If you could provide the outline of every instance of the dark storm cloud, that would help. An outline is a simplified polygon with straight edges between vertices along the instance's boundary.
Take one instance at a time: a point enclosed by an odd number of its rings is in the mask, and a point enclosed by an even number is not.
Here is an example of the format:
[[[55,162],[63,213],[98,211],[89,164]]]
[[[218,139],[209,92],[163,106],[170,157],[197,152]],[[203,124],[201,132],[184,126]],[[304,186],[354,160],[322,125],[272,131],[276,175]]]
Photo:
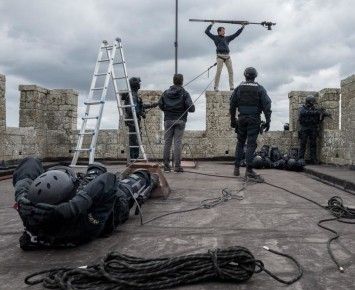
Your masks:
[[[144,88],[155,89],[165,89],[170,85],[173,71],[174,43],[174,1],[159,0],[149,1],[136,0],[126,1],[108,0],[104,1],[88,0],[84,1],[4,0],[0,2],[0,56],[0,73],[7,74],[8,84],[8,108],[14,109],[18,103],[17,82],[26,83],[34,83],[51,88],[73,88],[79,91],[82,96],[87,93],[99,45],[103,39],[112,40],[119,35],[124,41],[129,74],[141,76]],[[333,1],[307,0],[239,1],[179,0],[179,71],[184,73],[186,81],[197,75],[215,62],[215,51],[213,43],[203,32],[207,24],[201,23],[189,23],[188,18],[236,19],[257,21],[270,20],[278,23],[272,32],[258,26],[247,26],[244,32],[230,45],[235,71],[235,82],[239,83],[242,79],[243,68],[251,65],[256,66],[260,73],[259,81],[265,86],[272,98],[274,115],[272,125],[274,129],[279,128],[288,118],[288,91],[307,89],[317,90],[327,87],[339,86],[340,79],[354,73],[355,61],[355,36],[353,28],[355,24],[353,13],[355,6],[352,0]],[[198,112],[190,118],[192,128],[200,128],[204,118],[205,99],[200,98],[198,102]],[[212,69],[209,79],[205,76],[188,87],[195,99],[212,78],[214,74]],[[228,33],[233,33],[238,27],[225,24]],[[7,117],[10,125],[17,124],[12,114]],[[221,87],[227,87],[225,71]],[[103,121],[104,126],[109,126],[109,117]]]

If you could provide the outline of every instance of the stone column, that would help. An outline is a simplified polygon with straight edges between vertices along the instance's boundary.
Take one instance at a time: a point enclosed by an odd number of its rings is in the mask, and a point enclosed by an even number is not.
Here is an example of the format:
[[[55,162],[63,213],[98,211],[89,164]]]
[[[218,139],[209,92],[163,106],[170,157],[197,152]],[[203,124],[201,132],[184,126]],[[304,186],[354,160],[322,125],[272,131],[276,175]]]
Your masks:
[[[141,127],[142,139],[147,155],[148,159],[153,161],[156,159],[162,159],[163,155],[164,130],[163,125],[163,113],[158,107],[151,109],[146,110],[146,119],[141,121]],[[162,94],[162,91],[156,90],[143,90],[139,92],[141,97],[142,97],[143,103],[148,104],[158,102]]]
[[[46,157],[51,159],[71,157],[71,150],[73,146],[74,137],[77,127],[77,117],[78,93],[71,89],[55,89],[49,91],[46,97],[46,107],[44,117],[44,121],[46,125]]]
[[[5,143],[4,143],[6,128],[6,100],[5,96],[6,86],[6,80],[5,75],[0,75],[0,162],[5,159],[4,158],[4,154],[5,155],[4,151]]]
[[[338,158],[336,157],[339,156],[339,151],[338,146],[340,141],[338,137],[339,125],[339,109],[340,89],[334,88],[327,88],[320,91],[318,99],[318,105],[324,109],[331,114],[331,118],[327,117],[325,118],[320,127],[320,131],[318,143],[318,152],[319,160],[323,163],[334,163],[334,158]]]
[[[355,74],[341,81],[341,129],[345,147],[342,151],[342,156],[346,164],[354,168],[355,165],[355,107]]]
[[[37,157],[44,158],[46,157],[46,130],[47,126],[46,121],[47,96],[50,90],[34,85],[19,85],[20,97],[19,125],[20,128],[31,127],[34,129],[34,142],[36,147],[35,154]]]
[[[229,111],[231,91],[222,91],[218,92],[210,91],[206,91],[206,134],[208,141],[206,145],[206,150],[207,156],[214,158],[215,157],[227,157],[234,156],[235,152],[236,140],[234,129],[230,127],[230,116]]]

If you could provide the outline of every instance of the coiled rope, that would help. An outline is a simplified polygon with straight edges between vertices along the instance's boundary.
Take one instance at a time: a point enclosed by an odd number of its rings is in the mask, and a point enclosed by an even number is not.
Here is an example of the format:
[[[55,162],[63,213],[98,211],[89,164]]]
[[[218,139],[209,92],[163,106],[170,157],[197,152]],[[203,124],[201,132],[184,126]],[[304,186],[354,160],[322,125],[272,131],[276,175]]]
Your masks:
[[[31,274],[25,278],[25,284],[32,285],[42,284],[45,288],[54,289],[131,289],[142,289],[146,290],[153,289],[164,289],[201,282],[216,281],[223,281],[237,283],[247,282],[251,278],[254,273],[259,273],[263,271],[279,282],[288,285],[292,284],[299,280],[303,274],[303,269],[296,259],[289,255],[265,247],[263,248],[273,253],[290,259],[295,265],[297,269],[297,273],[296,277],[289,280],[282,279],[266,269],[261,260],[256,260],[251,252],[246,248],[238,246],[228,248],[208,250],[207,253],[192,254],[174,257],[145,259],[126,255],[116,252],[110,252],[99,263],[85,267],[73,268],[63,268],[51,269]]]

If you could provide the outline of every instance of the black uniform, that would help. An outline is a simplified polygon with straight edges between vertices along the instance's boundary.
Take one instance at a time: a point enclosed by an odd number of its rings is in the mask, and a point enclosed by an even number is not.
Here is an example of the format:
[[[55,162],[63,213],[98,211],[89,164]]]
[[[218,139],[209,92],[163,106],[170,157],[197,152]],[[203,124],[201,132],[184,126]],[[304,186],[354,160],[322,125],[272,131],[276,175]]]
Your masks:
[[[266,90],[258,83],[250,81],[246,81],[241,83],[234,91],[230,100],[230,110],[231,120],[235,120],[236,112],[237,107],[239,112],[236,130],[238,136],[238,140],[236,150],[236,155],[235,166],[239,168],[240,163],[243,158],[243,148],[247,140],[246,161],[247,167],[251,168],[254,154],[257,145],[256,141],[259,133],[261,121],[260,116],[261,112],[263,112],[267,123],[270,123],[271,119],[271,100],[267,94]]]
[[[135,107],[139,130],[141,133],[141,128],[140,124],[141,122],[141,118],[145,119],[146,115],[146,109],[154,108],[154,107],[158,106],[158,103],[144,104],[141,98],[138,93],[138,89],[132,88],[132,96]],[[129,134],[129,146],[139,146],[138,139],[136,134]],[[139,147],[130,147],[130,155],[131,159],[137,159],[139,156]],[[126,121],[125,123],[128,128],[128,131],[131,133],[135,132],[135,128],[134,121]],[[125,110],[125,115],[126,119],[133,119],[132,111],[130,107],[126,107]],[[121,97],[125,105],[130,105],[129,97],[128,93],[124,93]]]
[[[14,172],[13,179],[13,184],[15,188],[15,199],[17,208],[24,225],[25,230],[20,239],[20,245],[22,249],[27,250],[48,247],[65,247],[74,246],[85,243],[98,237],[112,233],[115,227],[128,219],[130,209],[134,203],[132,195],[140,188],[134,175],[128,176],[130,177],[119,182],[114,174],[106,172],[98,176],[87,184],[85,178],[81,180],[81,184],[77,184],[78,189],[72,198],[57,205],[53,205],[42,203],[33,204],[27,198],[28,192],[32,183],[44,170],[39,160],[31,157],[23,160]],[[138,182],[142,183],[151,182],[141,177]]]
[[[319,125],[323,120],[324,116],[330,115],[317,108],[311,104],[305,104],[300,107],[299,112],[299,118],[300,128],[299,133],[300,147],[299,158],[304,160],[307,142],[309,138],[310,154],[310,161],[314,164],[317,160],[317,139],[319,131]]]

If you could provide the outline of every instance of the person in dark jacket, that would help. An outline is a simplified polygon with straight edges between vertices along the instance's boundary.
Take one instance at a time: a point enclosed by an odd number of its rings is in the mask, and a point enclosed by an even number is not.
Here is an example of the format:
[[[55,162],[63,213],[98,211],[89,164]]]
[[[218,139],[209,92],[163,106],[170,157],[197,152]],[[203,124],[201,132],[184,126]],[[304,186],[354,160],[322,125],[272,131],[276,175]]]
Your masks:
[[[299,121],[300,125],[299,136],[300,144],[299,159],[304,160],[307,142],[309,138],[310,156],[309,164],[318,164],[317,155],[317,139],[319,132],[319,126],[324,119],[324,117],[331,116],[324,109],[315,107],[316,100],[313,95],[308,95],[306,98],[305,103],[299,110]]]
[[[137,118],[139,130],[141,132],[140,122],[141,124],[141,118],[146,119],[146,109],[157,107],[159,103],[144,104],[141,97],[140,97],[138,92],[141,87],[141,79],[138,77],[133,77],[129,79],[130,85]],[[126,121],[125,124],[128,128],[129,133],[130,159],[137,159],[139,156],[139,151],[138,144],[139,146],[138,137],[135,133],[136,131],[134,121]],[[129,95],[128,93],[124,93],[120,96],[125,106],[130,105]],[[133,119],[132,111],[131,107],[126,107],[124,110],[126,119]]]
[[[159,107],[164,113],[164,127],[165,131],[164,136],[165,141],[163,157],[164,161],[164,172],[171,172],[170,161],[170,153],[173,140],[174,140],[174,172],[183,172],[181,165],[181,161],[182,139],[187,119],[188,112],[194,112],[195,108],[190,95],[182,86],[183,84],[183,74],[175,74],[173,78],[173,85],[163,93],[159,101]]]
[[[256,82],[257,72],[255,68],[250,67],[245,69],[244,74],[246,81],[241,83],[233,92],[230,101],[230,107],[231,127],[235,128],[238,140],[236,148],[236,156],[234,173],[235,177],[240,175],[239,167],[243,156],[243,149],[247,140],[246,161],[246,168],[245,177],[255,179],[258,181],[263,181],[263,179],[253,171],[252,162],[257,145],[256,141],[260,130],[261,121],[260,116],[263,111],[266,121],[264,127],[264,131],[268,131],[270,127],[271,117],[271,101],[264,87]],[[236,112],[237,108],[239,112],[238,121],[236,118]]]
[[[70,168],[65,166],[56,166],[45,171],[40,161],[36,158],[28,157],[23,159],[14,172],[13,177],[13,184],[15,188],[15,206],[23,222],[25,228],[20,240],[20,247],[24,250],[31,250],[47,248],[71,247],[86,243],[98,237],[110,235],[118,225],[123,223],[128,219],[130,209],[134,204],[134,199],[132,195],[137,194],[140,189],[147,188],[145,196],[134,196],[139,204],[149,197],[157,181],[146,170],[139,170],[120,181],[116,179],[116,175],[106,172],[106,168],[100,164],[90,164],[85,175],[79,176]]]
[[[229,44],[230,42],[240,35],[243,30],[245,26],[245,24],[233,34],[225,37],[225,27],[218,27],[217,31],[218,35],[215,35],[210,32],[212,27],[214,23],[212,23],[206,28],[205,32],[214,42],[216,46],[217,60],[216,58],[217,64],[217,68],[215,77],[214,88],[215,91],[218,91],[219,84],[221,72],[224,64],[226,64],[227,70],[228,70],[230,91],[234,89],[233,76],[233,70],[231,58],[229,54],[230,53]]]

